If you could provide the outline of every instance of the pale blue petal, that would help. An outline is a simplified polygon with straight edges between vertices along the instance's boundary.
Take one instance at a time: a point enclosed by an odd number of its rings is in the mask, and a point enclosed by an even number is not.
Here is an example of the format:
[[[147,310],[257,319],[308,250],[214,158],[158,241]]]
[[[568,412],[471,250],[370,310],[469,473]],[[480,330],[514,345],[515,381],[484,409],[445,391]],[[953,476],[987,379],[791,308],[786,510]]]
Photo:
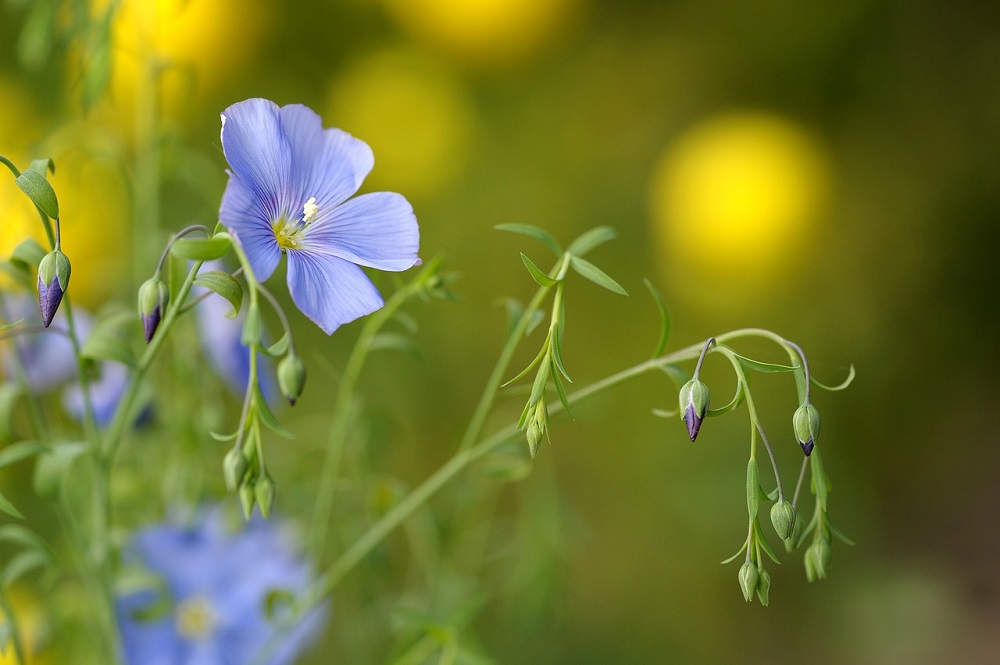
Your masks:
[[[272,220],[267,217],[268,212],[237,176],[230,172],[230,178],[223,196],[219,213],[219,220],[237,237],[247,256],[258,280],[264,281],[273,273],[279,262],[281,253],[273,231]]]
[[[404,197],[397,193],[379,192],[355,197],[327,213],[320,212],[315,221],[307,228],[303,244],[306,251],[333,255],[361,265],[389,271],[403,271],[418,263],[419,229],[412,207]]]
[[[369,146],[364,142],[339,129],[323,129],[320,116],[307,107],[300,105],[289,105],[281,108],[281,118],[285,134],[291,147],[292,159],[292,176],[291,187],[297,195],[297,209],[290,211],[294,216],[302,213],[301,206],[310,198],[315,198],[320,208],[332,208],[344,201],[358,190],[374,164],[374,156]]]
[[[381,296],[370,280],[358,266],[337,257],[302,251],[289,251],[287,279],[290,293],[297,307],[326,333],[331,334],[340,326],[379,309],[384,303]]]
[[[233,174],[256,200],[264,210],[268,219],[277,219],[289,203],[287,187],[291,172],[291,150],[283,132],[279,108],[272,102],[262,99],[249,99],[228,107],[222,114],[222,124],[221,139],[224,152]]]

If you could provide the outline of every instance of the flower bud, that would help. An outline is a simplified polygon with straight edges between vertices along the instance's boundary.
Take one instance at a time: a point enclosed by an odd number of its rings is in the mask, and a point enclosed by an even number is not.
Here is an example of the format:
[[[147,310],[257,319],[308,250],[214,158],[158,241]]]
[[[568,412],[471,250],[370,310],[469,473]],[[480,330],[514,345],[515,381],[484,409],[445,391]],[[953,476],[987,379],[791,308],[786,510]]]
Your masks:
[[[252,513],[253,507],[255,502],[254,479],[248,478],[241,484],[238,492],[245,519],[249,520]]]
[[[679,403],[682,417],[687,427],[691,442],[695,441],[710,403],[710,395],[708,387],[698,379],[691,379],[681,389],[679,395]]]
[[[60,304],[69,282],[71,270],[70,262],[67,256],[57,249],[46,255],[40,262],[38,268],[38,295],[43,324],[45,328],[49,326]]]
[[[301,359],[290,351],[279,363],[277,367],[277,376],[280,389],[282,393],[293,407],[303,390],[306,378],[306,368]]]
[[[809,456],[812,451],[820,430],[820,417],[817,409],[810,403],[805,403],[798,408],[794,414],[793,419],[793,427],[795,435],[803,450],[805,455]]]
[[[537,401],[530,414],[525,428],[527,441],[531,457],[534,458],[537,450],[547,429],[547,409],[544,396]]]
[[[812,543],[805,553],[804,558],[807,579],[810,583],[816,579],[825,579],[832,555],[829,543],[826,539],[819,539]]]
[[[739,581],[746,603],[751,601],[758,587],[759,581],[759,576],[757,567],[751,562],[747,561],[742,566],[738,574]]]
[[[224,477],[226,485],[229,490],[235,490],[240,486],[249,466],[248,462],[242,451],[234,447],[226,455],[223,462]]]
[[[768,597],[771,578],[769,574],[766,570],[762,569],[759,572],[759,580],[756,591],[758,599],[763,607],[767,607],[769,602]]]
[[[786,540],[792,535],[796,517],[795,510],[789,501],[779,501],[772,506],[770,514],[772,525],[779,538]]]
[[[257,480],[254,487],[254,495],[261,514],[265,519],[269,518],[274,501],[275,491],[275,484],[269,475],[266,474]]]
[[[163,310],[169,301],[169,290],[166,284],[157,277],[153,277],[142,284],[138,292],[138,313],[143,326],[145,341],[149,344],[161,320]]]

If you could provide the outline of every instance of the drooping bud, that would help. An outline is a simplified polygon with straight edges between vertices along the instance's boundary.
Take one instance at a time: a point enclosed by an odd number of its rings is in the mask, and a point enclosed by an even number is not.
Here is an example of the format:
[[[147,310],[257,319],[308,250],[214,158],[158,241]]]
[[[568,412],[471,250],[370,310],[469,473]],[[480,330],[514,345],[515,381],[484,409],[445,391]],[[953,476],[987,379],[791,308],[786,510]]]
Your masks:
[[[739,583],[746,602],[751,601],[758,587],[759,581],[759,576],[757,567],[752,562],[748,561],[743,564],[738,574]]]
[[[147,344],[151,341],[162,318],[162,314],[169,300],[169,290],[166,284],[158,277],[153,277],[142,284],[138,292],[138,313],[143,326],[145,340]]]
[[[820,428],[820,417],[818,411],[812,404],[807,402],[799,407],[794,414],[793,419],[793,427],[796,438],[800,444],[806,456],[810,455],[814,447],[815,441],[819,434]]]
[[[532,408],[525,427],[526,437],[531,457],[534,458],[539,445],[546,434],[547,428],[547,409],[544,396],[542,396]]]
[[[759,580],[756,591],[758,599],[763,607],[767,607],[769,602],[768,597],[771,579],[769,574],[766,570],[762,569],[759,572]]]
[[[255,501],[255,483],[254,479],[246,478],[239,488],[239,496],[245,519],[249,520],[252,512]]]
[[[234,447],[226,455],[223,462],[224,477],[227,488],[232,491],[237,489],[240,486],[249,466],[248,462],[242,451]]]
[[[71,270],[70,262],[67,256],[57,249],[47,254],[40,262],[38,268],[38,294],[43,326],[48,327],[58,309],[69,282]]]
[[[275,491],[275,484],[269,475],[265,473],[265,475],[257,480],[254,487],[254,495],[261,514],[265,519],[269,518],[274,501]]]
[[[691,379],[681,389],[679,395],[679,404],[682,417],[686,425],[691,441],[695,441],[710,403],[710,395],[708,387],[698,379]]]
[[[804,562],[807,579],[810,583],[817,579],[825,579],[827,570],[829,566],[832,553],[828,541],[822,538],[813,542],[806,551],[804,557]]]
[[[779,501],[772,506],[770,513],[771,521],[777,535],[783,540],[788,539],[793,532],[796,517],[795,510],[789,501]]]
[[[279,363],[277,367],[277,376],[280,390],[290,404],[294,406],[297,400],[302,393],[306,379],[306,367],[300,358],[290,351]]]

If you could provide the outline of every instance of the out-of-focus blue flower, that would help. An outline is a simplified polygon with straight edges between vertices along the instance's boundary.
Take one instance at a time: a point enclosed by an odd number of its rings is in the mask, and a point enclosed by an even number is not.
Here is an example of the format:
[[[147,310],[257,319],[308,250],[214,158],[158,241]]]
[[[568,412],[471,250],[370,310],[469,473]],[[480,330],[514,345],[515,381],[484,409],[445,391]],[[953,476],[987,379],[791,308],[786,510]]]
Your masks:
[[[129,380],[129,371],[123,364],[108,361],[99,364],[99,378],[90,381],[89,386],[91,405],[93,409],[95,421],[99,427],[110,423],[117,407],[123,396]],[[68,386],[63,393],[63,405],[67,412],[77,421],[82,421],[84,417],[84,407],[83,392],[79,385],[75,383]],[[139,414],[139,421],[145,421],[151,414],[148,408]]]
[[[360,266],[399,272],[418,264],[419,231],[411,205],[400,194],[384,192],[370,193],[352,198],[375,163],[370,146],[338,129],[324,129],[319,115],[303,105],[280,106],[263,99],[250,99],[230,106],[222,115],[222,145],[232,171],[220,207],[220,220],[238,237],[259,280],[266,280],[275,270],[284,251],[288,258],[287,281],[291,296],[299,309],[329,335],[341,325],[379,309],[384,303],[381,296]]]
[[[125,551],[126,563],[142,566],[162,580],[167,599],[150,588],[120,597],[117,606],[126,664],[131,665],[246,665],[260,648],[275,634],[275,626],[265,613],[269,596],[302,593],[312,579],[309,566],[294,550],[288,533],[278,522],[253,519],[239,531],[230,530],[221,509],[203,511],[194,523],[186,526],[165,524],[149,527],[137,533]],[[325,607],[311,612],[285,635],[268,665],[288,665],[317,637],[325,618]],[[164,599],[169,602],[169,612],[153,612]],[[277,614],[287,605],[277,602]]]

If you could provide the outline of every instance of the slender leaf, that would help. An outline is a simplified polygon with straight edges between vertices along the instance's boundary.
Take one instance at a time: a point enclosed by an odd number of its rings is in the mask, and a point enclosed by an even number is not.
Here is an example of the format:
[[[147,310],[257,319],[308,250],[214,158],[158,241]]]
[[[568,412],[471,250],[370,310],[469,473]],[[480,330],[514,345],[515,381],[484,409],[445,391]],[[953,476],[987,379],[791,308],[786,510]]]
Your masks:
[[[286,333],[274,343],[261,349],[265,354],[271,357],[279,357],[285,354],[290,344],[290,336]]]
[[[668,340],[671,326],[671,316],[668,308],[661,295],[649,279],[645,278],[643,280],[653,299],[656,305],[661,318],[661,327],[660,336],[656,347],[653,353],[650,357],[655,358],[662,354]]]
[[[243,300],[243,289],[239,282],[228,273],[219,271],[209,271],[198,275],[194,281],[195,285],[207,288],[229,301],[233,308],[226,316],[232,320],[237,316]]]
[[[738,354],[733,354],[744,368],[752,369],[759,372],[766,373],[791,372],[796,371],[799,367],[774,363],[770,363],[754,360]]]
[[[849,546],[855,546],[855,543],[836,527],[830,519],[829,515],[825,515],[825,524],[836,537]]]
[[[404,333],[386,332],[380,332],[373,337],[369,351],[388,350],[393,350],[403,352],[418,358],[422,357],[419,349],[412,337]]]
[[[672,410],[658,409],[653,409],[652,413],[654,416],[666,419],[671,419],[676,418],[679,414],[679,409]]]
[[[14,250],[10,259],[12,263],[23,265],[25,269],[35,269],[47,253],[45,249],[34,238],[28,238],[20,243]]]
[[[207,261],[221,258],[228,253],[231,240],[227,237],[216,237],[209,238],[182,238],[175,241],[171,247],[171,253],[180,258],[198,261]]]
[[[276,418],[267,403],[258,385],[255,389],[255,396],[254,403],[256,412],[260,418],[261,422],[272,431],[286,438],[294,438],[293,434],[286,429]]]
[[[716,409],[708,409],[705,416],[720,416],[738,407],[742,402],[745,393],[743,387],[742,382],[738,380],[736,392],[732,400],[724,406]]]
[[[769,557],[773,561],[777,564],[781,564],[767,540],[761,528],[759,520],[755,520],[754,524],[754,528],[758,542],[763,550]]]
[[[568,253],[578,257],[582,257],[593,249],[602,244],[615,238],[616,234],[612,228],[607,226],[598,226],[582,234],[571,243],[567,250]]]
[[[525,253],[520,253],[522,260],[532,277],[541,287],[550,287],[556,284],[558,281],[545,274]]]
[[[552,337],[552,357],[557,370],[568,382],[573,383],[564,366],[562,358],[562,353],[561,336],[557,331]]]
[[[624,288],[595,265],[583,259],[573,255],[570,260],[571,267],[580,275],[596,284],[621,295],[628,295]]]
[[[559,244],[549,233],[542,229],[531,225],[511,223],[496,225],[493,229],[529,236],[541,242],[551,249],[557,257],[561,256],[563,252]]]
[[[59,210],[58,201],[54,190],[45,176],[32,169],[28,169],[22,172],[16,179],[16,184],[44,214],[53,219],[59,219]]]
[[[228,435],[210,431],[209,434],[214,440],[221,442],[226,442],[235,441],[238,437],[239,432],[234,432]]]
[[[3,512],[13,517],[20,519],[24,518],[23,514],[0,492],[0,512]]]
[[[46,451],[48,449],[43,445],[34,441],[23,441],[9,446],[0,451],[0,468],[3,468]]]
[[[828,386],[817,381],[814,377],[810,377],[812,384],[822,389],[833,392],[846,389],[853,381],[856,375],[853,363],[850,367],[848,376],[842,383],[835,386]]]
[[[556,388],[558,396],[567,415],[571,418],[573,417],[567,393],[558,369],[555,371],[551,372],[554,384]]]
[[[736,559],[746,551],[749,543],[749,539],[743,543],[741,548],[733,555],[720,563],[723,565],[728,564]]]
[[[44,177],[49,172],[54,175],[56,170],[54,161],[50,158],[42,158],[40,159],[36,159],[31,162],[29,169],[37,172]]]
[[[31,549],[35,549],[46,553],[50,552],[48,546],[37,533],[19,524],[6,524],[0,527],[0,542],[5,542]]]

